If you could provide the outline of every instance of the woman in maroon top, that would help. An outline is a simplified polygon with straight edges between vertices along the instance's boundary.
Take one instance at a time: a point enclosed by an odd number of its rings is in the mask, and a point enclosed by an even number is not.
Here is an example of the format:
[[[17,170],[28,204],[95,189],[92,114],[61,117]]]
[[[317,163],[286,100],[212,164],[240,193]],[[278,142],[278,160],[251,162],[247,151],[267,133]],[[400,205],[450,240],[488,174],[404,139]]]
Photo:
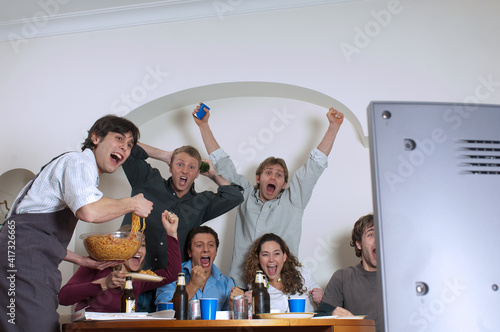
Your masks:
[[[98,270],[84,267],[80,267],[66,285],[61,288],[59,295],[59,303],[62,305],[72,305],[77,303],[75,310],[77,311],[83,308],[87,311],[100,312],[120,312],[121,309],[120,302],[125,282],[126,273],[140,271],[144,258],[146,254],[145,243],[143,243],[135,256],[124,262],[120,271],[113,271],[113,268],[107,268],[103,270]],[[168,265],[166,268],[153,271],[158,275],[166,278],[160,282],[149,282],[133,281],[133,288],[136,300],[142,292],[154,289],[177,280],[178,273],[181,272],[181,260],[179,244],[177,237],[178,216],[165,210],[162,215],[162,222],[167,235],[167,243]]]

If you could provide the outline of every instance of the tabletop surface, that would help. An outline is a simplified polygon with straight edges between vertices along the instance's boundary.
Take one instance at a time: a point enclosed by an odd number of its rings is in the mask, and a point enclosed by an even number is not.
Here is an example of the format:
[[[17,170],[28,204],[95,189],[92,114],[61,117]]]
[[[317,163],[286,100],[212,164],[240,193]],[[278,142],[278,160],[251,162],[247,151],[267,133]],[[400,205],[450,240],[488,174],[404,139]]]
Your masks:
[[[159,319],[135,320],[86,321],[63,324],[63,331],[86,330],[91,330],[95,328],[107,328],[111,329],[120,328],[124,328],[131,329],[138,328],[142,329],[147,328],[159,328],[166,327],[185,328],[233,327],[281,327],[334,326],[375,326],[374,320],[358,319],[336,319],[332,318],[316,319],[261,319],[239,320],[163,320]]]

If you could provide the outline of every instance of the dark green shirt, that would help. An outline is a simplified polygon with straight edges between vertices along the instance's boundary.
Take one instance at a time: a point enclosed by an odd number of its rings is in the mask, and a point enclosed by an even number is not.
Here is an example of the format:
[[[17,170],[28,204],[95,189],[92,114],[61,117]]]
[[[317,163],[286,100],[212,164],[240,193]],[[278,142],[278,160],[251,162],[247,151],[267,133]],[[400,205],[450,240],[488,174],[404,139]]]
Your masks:
[[[166,233],[160,220],[164,209],[174,213],[179,217],[178,238],[181,251],[182,261],[188,260],[184,247],[186,238],[190,230],[233,209],[243,201],[242,188],[235,184],[228,185],[219,187],[217,193],[210,191],[196,192],[194,186],[180,199],[174,191],[171,183],[172,179],[165,180],[158,169],[152,167],[146,160],[149,156],[140,146],[136,146],[127,160],[123,165],[123,169],[132,188],[132,196],[142,193],[145,198],[153,202],[153,210],[146,220],[146,253],[144,269],[156,270],[167,266],[168,259],[166,247]],[[123,224],[131,224],[131,213],[124,217]]]

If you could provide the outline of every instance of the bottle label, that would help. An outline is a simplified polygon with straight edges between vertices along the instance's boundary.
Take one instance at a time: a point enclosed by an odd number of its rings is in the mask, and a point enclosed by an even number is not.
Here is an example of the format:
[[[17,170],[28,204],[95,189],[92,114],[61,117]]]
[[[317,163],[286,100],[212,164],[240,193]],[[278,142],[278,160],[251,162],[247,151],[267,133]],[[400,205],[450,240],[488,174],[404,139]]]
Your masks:
[[[183,276],[179,276],[178,278],[177,285],[181,286],[185,286],[186,285],[185,281],[185,277]]]
[[[125,285],[125,289],[131,289],[133,288],[132,281],[133,280],[126,280]]]
[[[125,312],[127,313],[131,313],[135,312],[135,300],[131,300],[127,299],[125,303]]]
[[[257,275],[256,273],[256,280],[255,278],[256,283],[261,283],[265,285],[265,278],[263,274],[258,273]]]

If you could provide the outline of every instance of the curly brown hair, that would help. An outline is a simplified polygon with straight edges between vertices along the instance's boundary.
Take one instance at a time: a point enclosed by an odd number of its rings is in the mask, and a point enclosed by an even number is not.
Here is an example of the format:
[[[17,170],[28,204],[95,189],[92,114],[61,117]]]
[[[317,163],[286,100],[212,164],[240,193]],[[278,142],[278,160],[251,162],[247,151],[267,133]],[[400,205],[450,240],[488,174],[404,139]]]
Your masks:
[[[249,285],[253,285],[257,269],[258,270],[263,270],[259,262],[259,258],[262,246],[265,242],[273,241],[279,244],[281,251],[285,254],[287,258],[283,266],[281,273],[281,278],[283,286],[283,292],[287,294],[297,294],[301,295],[307,291],[307,289],[304,285],[304,280],[300,272],[297,268],[302,266],[297,257],[291,253],[287,245],[283,239],[274,233],[266,233],[255,241],[250,251],[248,259],[246,260],[244,278],[245,282]]]

